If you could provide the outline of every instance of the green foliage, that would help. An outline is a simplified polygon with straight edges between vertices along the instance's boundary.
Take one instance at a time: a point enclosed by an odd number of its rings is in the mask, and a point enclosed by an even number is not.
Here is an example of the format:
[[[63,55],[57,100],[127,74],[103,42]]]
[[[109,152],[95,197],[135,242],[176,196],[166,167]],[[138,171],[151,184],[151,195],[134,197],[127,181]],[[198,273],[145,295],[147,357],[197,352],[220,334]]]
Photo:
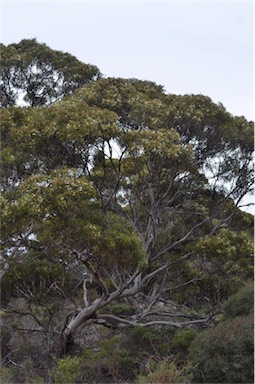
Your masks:
[[[147,366],[147,375],[139,375],[137,379],[137,384],[149,384],[147,383],[156,384],[168,384],[183,383],[187,384],[191,383],[192,375],[189,371],[190,371],[189,367],[184,366],[179,368],[178,369],[175,363],[171,358],[167,357],[160,361],[151,359]]]
[[[232,229],[237,231],[240,230],[246,230],[252,236],[253,236],[254,230],[254,217],[253,215],[248,213],[241,210],[237,210],[239,211],[236,211],[232,221],[231,223],[231,227]]]
[[[113,214],[108,214],[108,225],[101,229],[100,233],[100,237],[93,247],[94,252],[101,255],[105,263],[118,263],[123,268],[130,266],[145,266],[147,262],[145,253],[141,246],[141,240],[127,221]]]
[[[62,359],[61,358],[58,362],[57,368],[55,372],[54,379],[55,383],[64,384],[75,384],[79,378],[80,376],[80,367],[82,363],[83,359],[80,357],[70,357],[69,355],[69,357]]]
[[[253,361],[254,343],[253,338],[254,334],[253,327],[253,315],[232,318],[231,320],[221,322],[214,328],[200,333],[193,342],[190,349],[190,360],[194,368],[192,370],[195,383],[253,383]]]
[[[133,307],[133,306],[126,304],[114,303],[112,304],[111,304],[109,308],[109,312],[118,316],[120,315],[124,315],[128,316],[129,315],[133,315],[135,311],[135,310]]]
[[[117,262],[122,266],[146,265],[146,255],[141,246],[141,240],[126,220],[110,212],[107,219],[103,216],[96,198],[96,192],[92,182],[85,177],[78,177],[75,170],[65,168],[53,171],[50,175],[33,175],[20,184],[15,195],[15,200],[3,201],[2,220],[2,233],[9,237],[10,233],[15,233],[20,227],[24,227],[32,221],[36,223],[37,238],[41,242],[53,247],[64,240],[70,247],[74,245],[83,247],[89,246],[93,253],[99,255],[100,262],[107,264]]]
[[[14,375],[10,368],[5,367],[1,367],[1,382],[6,384],[10,384],[14,382]]]
[[[1,333],[1,351],[0,360],[1,378],[1,383],[5,384],[10,384],[14,382],[15,378],[15,376],[12,368],[10,367],[5,367],[2,360],[5,353],[4,349],[5,345],[3,345],[3,337]]]
[[[176,332],[172,342],[172,347],[186,351],[187,351],[190,346],[192,341],[193,341],[196,336],[196,332],[194,330],[188,329],[183,329],[185,330],[178,331]]]
[[[131,374],[130,370],[134,370],[134,367],[136,363],[136,359],[135,356],[131,355],[128,350],[127,350],[121,346],[120,341],[120,335],[114,335],[110,340],[106,339],[101,343],[100,348],[100,363],[101,367],[106,369],[113,380],[113,382],[118,382],[119,378],[123,375],[129,375]]]
[[[225,302],[223,306],[224,316],[226,319],[233,318],[237,316],[242,316],[247,315],[251,313],[253,313],[254,307],[254,286],[251,282],[245,286],[239,291]]]
[[[57,383],[61,382],[65,383],[88,382],[103,382],[110,379],[110,382],[122,382],[122,380],[126,378],[130,380],[134,379],[137,366],[137,358],[121,345],[121,337],[118,333],[111,337],[102,339],[99,343],[97,352],[91,349],[85,349],[81,357],[70,357],[58,360],[58,366],[54,374],[55,382]]]
[[[160,98],[164,95],[162,86],[157,85],[152,82],[133,79],[108,78],[106,79],[100,79],[84,89],[80,89],[76,92],[76,96],[90,105],[93,105],[113,111],[120,116],[120,122],[127,130],[130,126],[135,129],[147,125],[153,121],[154,124],[166,109]]]
[[[153,334],[152,333],[148,328],[139,326],[136,326],[132,329],[131,333],[131,337],[139,341],[149,341]]]
[[[158,157],[156,156],[168,157],[172,159],[179,157],[184,150],[180,144],[180,138],[178,134],[174,129],[168,130],[160,129],[162,130],[145,130],[141,132],[134,131],[130,131],[126,136],[127,143],[129,143],[130,153],[134,152],[137,154],[142,151],[145,155],[153,156]],[[139,157],[139,155],[136,156]]]
[[[62,285],[63,281],[68,289],[72,286],[70,274],[64,272],[63,267],[59,263],[55,263],[44,260],[34,260],[22,265],[16,265],[13,267],[11,272],[7,272],[3,277],[1,283],[1,298],[4,303],[12,297],[19,296],[21,291],[30,293],[34,300],[48,296],[50,291],[53,294],[50,288],[54,282]]]
[[[253,238],[248,230],[241,230],[237,231],[229,228],[223,228],[218,231],[218,233],[212,236],[207,235],[196,242],[192,248],[196,256],[192,264],[193,274],[202,277],[199,281],[193,285],[197,292],[198,296],[203,295],[213,303],[222,302],[235,293],[248,281],[253,280],[253,249],[254,245]]]
[[[23,99],[28,105],[37,106],[48,104],[74,92],[76,88],[83,86],[99,77],[100,73],[97,67],[92,65],[82,63],[70,54],[50,49],[47,45],[38,43],[35,39],[25,39],[17,44],[11,44],[7,46],[0,44],[1,62],[1,80],[0,84],[1,88],[1,107],[8,107],[13,106],[20,102],[19,98],[20,92],[24,93]]]
[[[236,261],[243,262],[243,257],[251,257],[253,248],[253,240],[247,232],[243,231],[235,232],[228,229],[221,229],[218,234],[212,237],[206,236],[198,242],[197,242],[195,250],[200,253],[210,261],[214,259],[218,259],[219,261],[226,262],[230,260],[235,258]],[[232,268],[235,268],[235,265],[230,264]],[[241,261],[239,260],[241,257]]]
[[[201,95],[185,95],[181,96],[173,95],[167,95],[168,103],[169,107],[168,112],[168,120],[173,123],[173,127],[178,126],[177,130],[185,141],[197,140],[205,143],[202,151],[198,145],[197,150],[197,156],[200,161],[215,155],[215,150],[224,152],[227,147],[235,147],[241,135],[242,137],[241,141],[246,150],[252,151],[252,144],[253,138],[252,125],[242,117],[235,117],[228,113],[222,104],[216,104],[208,97]],[[247,138],[243,141],[244,136]],[[221,140],[218,139],[220,135]]]
[[[163,359],[166,356],[172,354],[172,342],[175,332],[174,328],[158,328],[136,326],[128,332],[126,336],[128,340],[124,344],[127,349],[134,355],[135,355],[142,361],[147,358],[149,354],[153,355],[157,351],[157,355]]]

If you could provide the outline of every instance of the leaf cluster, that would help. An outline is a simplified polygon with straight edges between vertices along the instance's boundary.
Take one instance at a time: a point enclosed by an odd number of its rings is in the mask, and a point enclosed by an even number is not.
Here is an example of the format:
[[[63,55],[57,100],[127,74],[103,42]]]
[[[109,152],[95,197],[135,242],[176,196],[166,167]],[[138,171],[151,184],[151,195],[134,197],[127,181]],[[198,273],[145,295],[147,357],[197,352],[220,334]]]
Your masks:
[[[35,107],[51,103],[73,93],[76,88],[83,86],[100,76],[100,72],[96,66],[82,63],[70,54],[50,49],[46,44],[40,44],[34,39],[25,39],[17,44],[12,44],[5,46],[1,43],[0,50],[1,57],[0,78],[0,103],[2,107],[9,107],[17,105],[22,101],[27,105]]]

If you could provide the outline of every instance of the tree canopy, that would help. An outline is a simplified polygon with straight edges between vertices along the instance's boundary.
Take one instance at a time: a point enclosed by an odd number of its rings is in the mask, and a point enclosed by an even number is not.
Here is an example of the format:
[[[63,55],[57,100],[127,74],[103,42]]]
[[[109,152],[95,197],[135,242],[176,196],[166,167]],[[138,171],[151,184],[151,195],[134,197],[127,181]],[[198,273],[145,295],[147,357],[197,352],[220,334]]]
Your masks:
[[[101,76],[97,66],[82,63],[73,56],[67,53],[50,49],[46,44],[40,44],[34,39],[25,39],[17,44],[11,44],[7,46],[0,45],[1,64],[0,69],[0,103],[1,107],[8,107],[18,105],[22,101],[26,105],[30,105],[34,107],[52,103],[72,93],[77,88],[83,86]]]

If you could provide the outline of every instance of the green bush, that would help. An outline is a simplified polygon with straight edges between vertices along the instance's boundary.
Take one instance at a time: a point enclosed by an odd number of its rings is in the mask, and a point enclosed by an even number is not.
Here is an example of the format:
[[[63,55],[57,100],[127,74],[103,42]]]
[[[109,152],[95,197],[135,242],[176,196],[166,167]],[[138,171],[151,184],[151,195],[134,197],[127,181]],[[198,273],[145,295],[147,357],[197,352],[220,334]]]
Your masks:
[[[137,378],[137,383],[140,384],[168,384],[183,383],[187,384],[191,383],[192,375],[189,368],[185,366],[178,368],[175,363],[169,357],[165,357],[162,361],[158,362],[158,361],[152,359],[148,362],[147,367],[147,371],[148,371],[146,375],[139,375]]]
[[[196,333],[194,330],[188,329],[183,329],[185,330],[177,331],[176,333],[173,340],[172,345],[174,348],[181,349],[185,351],[187,351],[190,346],[196,335]]]
[[[14,382],[14,375],[10,368],[4,367],[1,366],[1,383],[6,384],[10,384]]]
[[[79,379],[80,375],[80,369],[83,359],[79,357],[72,357],[68,356],[67,358],[59,360],[57,368],[55,372],[55,383],[64,384],[75,384],[78,379]]]
[[[149,341],[153,336],[153,334],[150,329],[149,329],[145,327],[139,326],[135,326],[131,331],[131,337],[135,339],[133,340],[144,341]]]
[[[223,308],[225,316],[225,318],[233,318],[237,316],[240,316],[247,315],[253,312],[254,308],[254,289],[253,284],[249,283],[244,287],[237,293],[231,297],[224,303]]]
[[[132,378],[132,373],[135,369],[137,361],[136,356],[132,355],[128,350],[121,345],[121,340],[120,335],[115,335],[110,339],[106,339],[101,342],[100,347],[100,364],[103,369],[105,369],[112,378],[113,382],[119,382],[119,379],[124,376],[125,377]]]
[[[139,326],[135,326],[127,335],[129,340],[126,344],[126,346],[133,354],[137,354],[141,357],[149,353],[154,354],[157,350],[157,354],[163,358],[165,356],[171,353],[171,343],[176,329],[164,327],[160,328],[148,328]]]
[[[214,328],[200,333],[194,340],[191,345],[189,353],[190,360],[194,368],[193,369],[194,383],[253,383],[253,353],[254,349],[253,332],[253,315],[239,317],[221,322]]]

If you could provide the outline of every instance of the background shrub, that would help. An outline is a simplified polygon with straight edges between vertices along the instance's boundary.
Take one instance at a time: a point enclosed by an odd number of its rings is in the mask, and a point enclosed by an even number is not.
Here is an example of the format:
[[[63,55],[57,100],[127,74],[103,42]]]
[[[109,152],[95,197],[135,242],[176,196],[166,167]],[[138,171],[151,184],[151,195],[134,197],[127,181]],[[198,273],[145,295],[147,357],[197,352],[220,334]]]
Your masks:
[[[175,363],[171,358],[167,357],[160,361],[151,359],[147,367],[147,375],[139,375],[137,379],[137,384],[168,384],[183,383],[187,384],[191,383],[192,374],[190,372],[189,368],[184,366],[178,369]]]
[[[189,356],[192,364],[194,368],[192,370],[194,378],[193,379],[195,383],[253,383],[253,353],[254,349],[253,332],[253,315],[235,317],[234,319],[223,321],[214,328],[200,333],[191,344]]]
[[[55,373],[55,383],[64,384],[75,384],[78,379],[79,379],[80,375],[80,367],[82,363],[82,358],[78,357],[72,357],[68,356],[68,357],[64,359],[60,359],[58,362],[58,366]]]
[[[253,312],[254,308],[254,289],[253,284],[249,283],[244,287],[236,294],[229,298],[223,305],[223,307],[225,318],[233,318],[236,316],[240,316],[247,315]]]

